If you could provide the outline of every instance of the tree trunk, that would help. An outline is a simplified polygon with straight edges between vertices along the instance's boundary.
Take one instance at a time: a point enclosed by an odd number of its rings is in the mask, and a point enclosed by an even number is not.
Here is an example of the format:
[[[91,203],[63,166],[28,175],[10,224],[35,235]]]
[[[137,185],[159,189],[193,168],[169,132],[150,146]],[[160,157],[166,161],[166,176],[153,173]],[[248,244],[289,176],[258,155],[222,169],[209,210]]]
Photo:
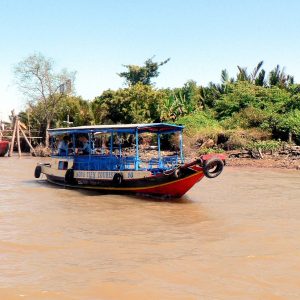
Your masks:
[[[45,140],[45,145],[48,149],[49,147],[49,134],[48,130],[50,127],[50,120],[47,119],[46,127]]]

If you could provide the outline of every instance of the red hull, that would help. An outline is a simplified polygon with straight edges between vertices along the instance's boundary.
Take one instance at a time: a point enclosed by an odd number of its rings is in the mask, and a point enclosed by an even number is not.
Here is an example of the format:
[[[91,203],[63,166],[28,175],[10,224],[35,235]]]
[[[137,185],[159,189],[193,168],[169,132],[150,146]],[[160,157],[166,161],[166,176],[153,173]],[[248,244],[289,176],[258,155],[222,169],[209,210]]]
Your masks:
[[[174,181],[160,185],[148,188],[138,190],[138,193],[145,194],[161,196],[176,197],[181,197],[199,181],[204,177],[204,173],[201,171],[187,177]]]
[[[9,142],[7,141],[0,141],[0,156],[4,156],[7,152],[9,147]]]
[[[205,176],[201,169],[195,173],[184,178],[179,179],[174,181],[153,185],[155,186],[145,187],[106,187],[94,185],[75,185],[67,184],[62,181],[61,182],[51,176],[47,176],[48,181],[61,185],[66,186],[84,189],[88,189],[97,190],[105,192],[126,193],[130,193],[162,197],[173,198],[177,198],[181,197],[199,181]]]

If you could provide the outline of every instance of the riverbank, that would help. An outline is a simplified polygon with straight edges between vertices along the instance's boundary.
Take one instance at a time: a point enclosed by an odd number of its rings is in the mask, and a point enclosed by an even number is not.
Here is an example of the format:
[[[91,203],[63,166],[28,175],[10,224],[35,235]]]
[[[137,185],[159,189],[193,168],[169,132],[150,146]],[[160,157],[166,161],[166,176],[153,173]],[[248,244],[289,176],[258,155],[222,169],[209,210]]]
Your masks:
[[[294,157],[276,156],[268,155],[264,155],[264,159],[243,158],[230,157],[230,153],[225,153],[226,157],[226,166],[235,167],[242,167],[265,168],[269,169],[270,168],[281,169],[300,170],[300,158]],[[190,155],[186,156],[186,161],[192,161],[200,156],[194,155]],[[24,154],[21,156],[30,157],[30,154]],[[37,155],[40,157],[47,157],[47,155]]]
[[[264,154],[262,158],[240,157],[235,157],[232,151],[224,152],[226,156],[226,166],[237,167],[245,167],[264,168],[289,169],[300,170],[300,157],[295,156],[279,155]],[[196,152],[192,153],[188,153],[186,156],[186,161],[191,161],[199,157]]]
[[[263,159],[243,158],[239,158],[227,157],[226,162],[227,166],[238,167],[247,167],[266,168],[270,168],[291,169],[295,169],[300,171],[300,158],[280,157],[275,157],[271,155],[267,156],[266,155]]]

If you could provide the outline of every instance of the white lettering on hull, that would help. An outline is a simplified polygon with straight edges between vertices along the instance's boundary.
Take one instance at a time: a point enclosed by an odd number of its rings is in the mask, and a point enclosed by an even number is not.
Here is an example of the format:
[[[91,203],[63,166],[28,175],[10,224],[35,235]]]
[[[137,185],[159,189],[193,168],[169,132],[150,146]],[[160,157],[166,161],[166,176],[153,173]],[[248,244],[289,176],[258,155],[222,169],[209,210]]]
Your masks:
[[[112,171],[85,171],[75,170],[74,173],[74,178],[81,179],[85,179],[106,180],[112,180],[114,176],[117,172],[122,174],[124,179],[138,179],[142,178],[149,177],[151,176],[151,172],[147,171],[124,171],[120,172]]]

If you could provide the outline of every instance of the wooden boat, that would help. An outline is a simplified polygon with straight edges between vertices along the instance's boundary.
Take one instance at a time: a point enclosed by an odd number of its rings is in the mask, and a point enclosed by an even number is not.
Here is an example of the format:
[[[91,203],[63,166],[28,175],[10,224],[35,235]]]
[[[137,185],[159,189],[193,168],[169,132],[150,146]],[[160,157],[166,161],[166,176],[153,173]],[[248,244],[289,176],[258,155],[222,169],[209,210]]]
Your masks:
[[[102,192],[115,193],[131,193],[163,197],[181,197],[192,187],[204,177],[215,178],[222,172],[225,160],[224,155],[205,155],[188,163],[184,161],[182,134],[183,126],[163,123],[146,124],[106,125],[51,129],[49,133],[52,141],[52,157],[50,162],[37,164],[34,177],[39,178],[43,173],[49,182],[69,187],[98,190]],[[178,152],[167,155],[162,150],[162,140],[167,135],[177,135],[179,139]],[[147,134],[155,137],[157,145],[145,147],[140,141]],[[62,154],[60,146],[56,150],[57,139],[60,139],[59,146],[64,142],[70,146]],[[131,140],[126,146],[124,139]],[[88,153],[84,153],[83,148],[88,149]]]
[[[2,140],[1,142],[0,140],[0,157],[6,156],[4,155],[8,152],[9,146],[9,142],[7,141]]]

